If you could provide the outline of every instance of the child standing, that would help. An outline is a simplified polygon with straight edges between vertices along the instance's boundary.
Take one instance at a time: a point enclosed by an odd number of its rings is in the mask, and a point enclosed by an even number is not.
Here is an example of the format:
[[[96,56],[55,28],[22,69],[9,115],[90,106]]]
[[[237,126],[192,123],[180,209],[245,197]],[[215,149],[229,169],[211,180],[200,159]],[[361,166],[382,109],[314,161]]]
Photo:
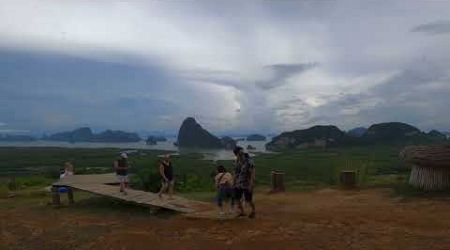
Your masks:
[[[233,179],[232,175],[228,172],[226,171],[225,167],[221,165],[217,167],[217,174],[215,177],[215,184],[218,190],[217,200],[219,208],[220,208],[220,215],[224,215],[223,203],[226,202],[230,201],[230,209],[228,213],[230,213],[232,210],[234,206],[234,196],[233,183]]]

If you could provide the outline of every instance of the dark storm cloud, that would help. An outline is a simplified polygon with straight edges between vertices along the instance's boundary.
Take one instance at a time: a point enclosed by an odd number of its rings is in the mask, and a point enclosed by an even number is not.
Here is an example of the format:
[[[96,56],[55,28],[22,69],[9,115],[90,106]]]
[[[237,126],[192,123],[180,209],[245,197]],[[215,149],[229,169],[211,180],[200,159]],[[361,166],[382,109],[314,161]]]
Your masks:
[[[420,32],[432,35],[446,34],[450,33],[450,20],[439,20],[441,21],[437,21],[429,23],[419,25],[415,27],[410,31],[414,32]]]
[[[88,124],[99,126],[134,129],[150,126],[156,120],[159,115],[176,114],[180,108],[170,101],[172,93],[177,90],[183,90],[183,85],[176,84],[176,79],[159,67],[155,66],[133,66],[107,62],[102,62],[54,54],[48,54],[0,50],[0,117],[8,121],[9,125],[18,128],[26,128],[31,125],[36,129],[59,129]],[[166,86],[162,90],[161,85]]]

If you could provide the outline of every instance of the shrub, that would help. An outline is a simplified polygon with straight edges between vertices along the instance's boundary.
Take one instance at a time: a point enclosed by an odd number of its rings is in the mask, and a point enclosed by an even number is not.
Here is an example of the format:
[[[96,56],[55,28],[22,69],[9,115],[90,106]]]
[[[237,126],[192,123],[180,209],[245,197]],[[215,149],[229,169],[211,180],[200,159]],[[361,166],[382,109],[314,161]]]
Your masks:
[[[139,169],[131,179],[131,186],[134,188],[147,191],[153,192],[157,192],[159,189],[161,185],[161,178],[159,174],[155,169],[147,168],[142,168],[144,169]]]
[[[187,174],[182,176],[182,177],[178,179],[176,187],[179,191],[184,192],[204,191],[208,190],[210,191],[214,189],[214,186],[210,180],[202,178],[195,174]]]
[[[58,179],[60,175],[60,167],[54,166],[47,166],[49,167],[45,167],[45,168],[42,172],[43,176],[47,178],[56,179]]]
[[[50,185],[53,181],[53,180],[46,178],[42,176],[29,176],[25,177],[20,177],[16,178],[16,182],[17,188],[21,188],[20,189],[28,187],[44,187]]]

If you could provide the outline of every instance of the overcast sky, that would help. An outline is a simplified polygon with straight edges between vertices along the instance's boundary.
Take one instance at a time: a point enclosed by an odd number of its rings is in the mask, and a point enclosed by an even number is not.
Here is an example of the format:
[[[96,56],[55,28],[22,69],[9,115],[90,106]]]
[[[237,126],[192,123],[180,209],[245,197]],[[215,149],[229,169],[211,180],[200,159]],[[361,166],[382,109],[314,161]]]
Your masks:
[[[218,133],[241,132],[275,132],[304,128],[318,124],[333,124],[345,129],[389,121],[407,122],[422,129],[450,130],[450,1],[194,1],[131,1],[127,2],[101,1],[4,1],[0,1],[0,132],[29,131],[35,132],[64,130],[82,126],[140,131],[161,131],[176,132],[185,116],[193,116],[211,131]]]

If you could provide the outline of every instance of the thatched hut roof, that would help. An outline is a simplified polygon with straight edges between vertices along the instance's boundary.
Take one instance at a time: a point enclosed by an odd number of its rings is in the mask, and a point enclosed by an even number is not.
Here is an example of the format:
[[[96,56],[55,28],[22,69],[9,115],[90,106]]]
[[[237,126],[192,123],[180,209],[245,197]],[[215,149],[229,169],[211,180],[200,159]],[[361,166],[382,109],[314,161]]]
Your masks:
[[[418,146],[409,146],[404,149],[400,152],[400,157],[403,161],[423,167],[441,167],[450,168],[450,143],[445,145],[440,145]]]

